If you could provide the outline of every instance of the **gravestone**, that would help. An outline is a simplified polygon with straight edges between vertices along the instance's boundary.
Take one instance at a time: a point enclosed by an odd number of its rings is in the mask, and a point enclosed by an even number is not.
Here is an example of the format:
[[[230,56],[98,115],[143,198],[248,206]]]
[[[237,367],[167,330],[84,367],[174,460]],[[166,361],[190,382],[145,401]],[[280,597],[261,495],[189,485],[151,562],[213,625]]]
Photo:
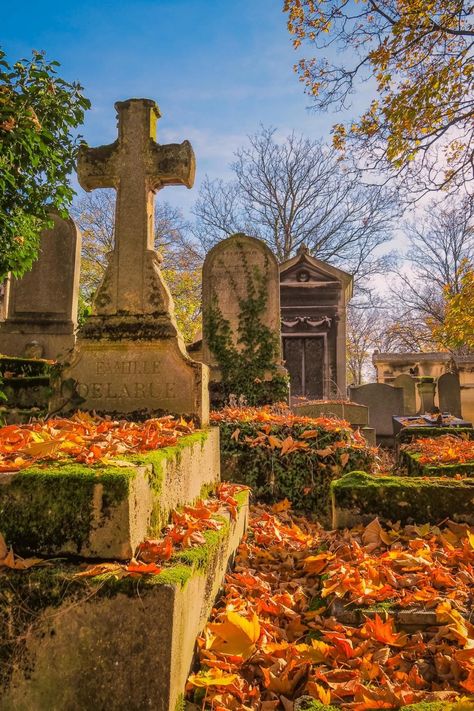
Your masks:
[[[433,378],[429,377],[425,378],[421,378],[417,383],[417,387],[421,403],[418,415],[419,414],[432,413],[435,408],[434,400],[436,391],[436,384]]]
[[[403,414],[407,416],[411,416],[415,415],[417,411],[416,402],[416,382],[413,377],[407,374],[401,374],[394,379],[393,384],[396,387],[401,387],[403,391],[404,410]]]
[[[445,373],[438,378],[438,387],[439,409],[443,412],[447,412],[458,417],[462,417],[461,410],[461,396],[459,376],[453,373]]]
[[[404,410],[404,401],[402,388],[380,383],[372,383],[350,388],[350,400],[369,407],[369,426],[375,429],[377,438],[383,441],[389,438],[393,437],[393,429],[392,416],[403,414]]]
[[[51,229],[44,230],[41,235],[39,256],[31,270],[20,279],[11,278],[6,288],[5,299],[5,310],[6,320],[0,324],[0,353],[11,356],[42,357],[49,359],[55,359],[74,345],[78,305],[81,235],[72,219],[63,219],[57,214],[50,214],[54,224]]]
[[[207,367],[189,358],[175,320],[172,298],[160,272],[160,258],[154,250],[154,193],[167,185],[184,185],[190,189],[194,183],[195,160],[192,148],[188,141],[178,144],[160,145],[155,141],[157,120],[161,116],[156,102],[148,99],[131,99],[117,103],[119,137],[114,143],[96,148],[82,147],[78,160],[78,178],[82,187],[89,191],[96,188],[114,187],[117,192],[115,219],[115,242],[104,277],[95,297],[92,315],[79,332],[75,350],[64,364],[61,388],[57,388],[52,407],[71,407],[79,404],[82,409],[107,413],[144,414],[163,411],[194,416],[204,425],[208,420]],[[82,399],[80,403],[68,394],[71,382]]]
[[[263,314],[260,318],[261,323],[272,331],[280,345],[280,312],[279,267],[275,256],[266,244],[259,239],[242,234],[235,234],[215,245],[207,255],[203,267],[202,294],[203,319],[204,323],[203,336],[203,361],[211,367],[211,379],[218,382],[221,378],[217,361],[209,345],[208,335],[206,331],[206,320],[212,309],[217,309],[221,317],[228,322],[233,345],[239,350],[242,345],[238,343],[239,335],[239,319],[240,309],[239,300],[247,298],[252,288],[256,288],[263,281],[266,294],[266,302]],[[278,352],[278,365],[282,361]]]

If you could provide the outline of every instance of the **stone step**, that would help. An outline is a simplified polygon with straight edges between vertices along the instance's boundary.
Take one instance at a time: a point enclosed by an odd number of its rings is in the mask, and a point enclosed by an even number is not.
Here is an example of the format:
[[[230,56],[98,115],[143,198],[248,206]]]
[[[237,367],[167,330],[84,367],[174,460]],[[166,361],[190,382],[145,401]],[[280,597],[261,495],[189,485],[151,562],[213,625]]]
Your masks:
[[[144,538],[157,532],[167,523],[170,512],[178,507],[191,502],[215,487],[220,478],[219,428],[209,428],[181,438],[175,446],[124,458],[120,466],[94,466],[46,463],[17,472],[0,474],[0,530],[8,544],[20,555],[71,555],[89,558],[126,560],[132,557],[137,546]]]
[[[331,483],[332,513],[332,528],[351,527],[360,524],[367,524],[376,517],[391,522],[401,521],[403,525],[410,523],[427,523],[437,524],[446,519],[474,525],[474,478],[465,478],[461,480],[437,477],[422,477],[377,476],[358,471],[344,475]]]
[[[14,377],[4,378],[2,389],[7,399],[7,403],[8,408],[16,408],[21,409],[38,408],[47,413],[49,399],[51,395],[50,379],[49,376],[39,375],[34,376]]]
[[[357,627],[363,624],[366,618],[374,618],[377,613],[383,620],[388,615],[394,619],[397,629],[412,633],[430,627],[441,625],[434,609],[428,610],[421,607],[414,607],[404,608],[393,606],[379,605],[375,604],[371,606],[366,607],[345,602],[344,600],[336,599],[329,605],[328,614],[334,617],[343,624]]]
[[[3,587],[8,589],[9,619],[16,621],[0,630],[0,649],[10,651],[2,672],[3,691],[0,695],[0,711],[95,711],[99,709],[173,711],[181,707],[185,684],[192,665],[197,635],[201,632],[209,615],[227,567],[245,531],[248,507],[248,493],[237,494],[239,511],[235,522],[226,517],[223,528],[205,533],[206,544],[177,554],[168,568],[158,575],[120,578],[70,578],[78,566],[66,564],[1,575],[0,600]],[[22,615],[14,616],[16,607],[21,608]]]

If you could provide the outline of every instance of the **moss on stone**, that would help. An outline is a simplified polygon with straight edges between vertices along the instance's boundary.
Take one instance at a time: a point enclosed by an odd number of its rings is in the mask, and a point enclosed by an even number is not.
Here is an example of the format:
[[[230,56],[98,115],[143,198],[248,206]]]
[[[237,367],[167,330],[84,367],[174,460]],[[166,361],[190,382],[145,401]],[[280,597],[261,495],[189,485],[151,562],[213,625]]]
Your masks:
[[[125,461],[130,462],[130,467],[109,466],[59,462],[39,464],[11,475],[9,486],[0,487],[0,531],[20,555],[54,546],[56,550],[68,542],[73,542],[79,552],[89,537],[93,513],[93,503],[94,487],[99,484],[103,486],[101,506],[103,514],[107,515],[109,509],[123,501],[129,494],[131,480],[137,475],[137,465],[147,465],[150,470],[150,483],[155,494],[156,507],[152,514],[151,531],[159,531],[166,522],[167,514],[159,508],[159,498],[163,485],[164,470],[163,463],[167,461],[174,462],[184,449],[199,443],[203,446],[208,436],[208,431],[199,431],[179,439],[175,445],[161,449],[125,457]]]
[[[130,481],[136,474],[135,468],[101,467],[90,467],[80,464],[57,464],[31,467],[12,475],[9,485],[0,487],[0,531],[18,553],[27,553],[52,545],[58,547],[69,541],[74,542],[79,552],[82,545],[88,540],[93,512],[93,497],[94,487],[98,484],[103,484],[102,509],[106,516],[108,510],[128,496]]]
[[[223,526],[217,531],[204,532],[205,544],[175,553],[169,566],[165,567],[159,575],[131,576],[121,577],[111,572],[91,577],[74,577],[74,574],[84,570],[83,564],[64,561],[52,561],[44,567],[34,567],[25,571],[8,570],[0,574],[0,686],[7,684],[14,665],[21,659],[26,637],[25,632],[35,626],[45,608],[56,608],[64,604],[74,604],[97,597],[104,598],[126,595],[132,598],[142,598],[160,586],[184,587],[194,575],[207,575],[213,568],[221,547],[228,536],[230,527],[229,521],[225,517]]]
[[[5,373],[12,373],[17,376],[48,376],[51,374],[52,366],[51,362],[43,359],[32,359],[19,357],[0,355],[0,374],[4,376]]]
[[[467,478],[460,480],[436,477],[375,476],[359,471],[354,471],[331,483],[333,506],[336,511],[348,511],[361,516],[376,515],[386,520],[406,522],[413,522],[438,521],[450,516],[456,520],[472,520],[472,501],[474,497],[474,478]]]

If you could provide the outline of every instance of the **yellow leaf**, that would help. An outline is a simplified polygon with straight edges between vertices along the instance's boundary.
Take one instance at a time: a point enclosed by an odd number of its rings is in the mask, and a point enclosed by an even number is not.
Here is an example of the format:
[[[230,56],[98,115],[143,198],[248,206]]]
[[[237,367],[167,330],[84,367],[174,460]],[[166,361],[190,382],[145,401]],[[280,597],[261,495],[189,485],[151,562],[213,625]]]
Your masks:
[[[213,650],[222,652],[223,654],[236,655],[247,657],[253,652],[254,646],[260,635],[260,624],[257,616],[254,612],[250,620],[237,613],[232,610],[227,610],[225,622],[219,623],[212,623],[208,625],[208,630],[216,637],[210,641],[209,648]]]
[[[196,687],[205,688],[211,686],[227,686],[233,683],[237,679],[237,675],[235,674],[224,673],[218,669],[213,668],[206,672],[198,674],[191,674],[188,679],[188,683]]]

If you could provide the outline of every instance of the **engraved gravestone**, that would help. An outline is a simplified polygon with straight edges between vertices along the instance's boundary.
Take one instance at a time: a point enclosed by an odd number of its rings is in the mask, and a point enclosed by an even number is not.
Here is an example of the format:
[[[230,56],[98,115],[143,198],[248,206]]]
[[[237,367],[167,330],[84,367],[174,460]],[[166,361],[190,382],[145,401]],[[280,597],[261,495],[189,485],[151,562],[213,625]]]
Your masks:
[[[55,359],[74,345],[78,305],[81,235],[72,219],[64,219],[56,213],[52,213],[53,226],[41,233],[39,255],[31,270],[19,279],[11,278],[6,286],[5,295],[5,320],[0,327],[0,353],[11,356],[40,357]]]
[[[439,377],[437,383],[438,387],[439,409],[443,412],[447,412],[460,418],[461,416],[461,396],[459,376],[454,373],[445,373]]]
[[[61,394],[55,398],[65,400],[67,388],[72,380],[82,401],[81,409],[113,413],[145,413],[165,411],[177,414],[194,415],[203,425],[208,422],[207,366],[189,359],[175,320],[173,300],[160,272],[160,258],[153,248],[154,242],[153,209],[155,192],[169,185],[184,185],[190,189],[194,183],[195,165],[194,153],[188,141],[179,144],[159,145],[155,140],[157,119],[161,116],[155,102],[147,99],[131,99],[117,103],[119,137],[114,143],[97,148],[81,148],[78,161],[78,176],[81,186],[87,190],[104,187],[114,187],[117,192],[115,220],[115,241],[104,278],[95,297],[92,315],[78,333],[77,344],[63,372]]]
[[[267,245],[259,239],[242,234],[235,234],[215,245],[207,255],[203,267],[202,281],[203,333],[203,361],[211,367],[211,380],[220,380],[219,368],[214,354],[210,348],[206,331],[206,320],[210,310],[217,308],[222,318],[228,322],[233,344],[237,349],[241,348],[239,341],[239,321],[240,307],[239,300],[249,297],[249,289],[258,288],[261,279],[265,281],[266,301],[264,311],[260,318],[261,323],[276,334],[278,344],[280,344],[280,312],[279,269],[277,260]],[[282,361],[278,353],[278,364]]]

